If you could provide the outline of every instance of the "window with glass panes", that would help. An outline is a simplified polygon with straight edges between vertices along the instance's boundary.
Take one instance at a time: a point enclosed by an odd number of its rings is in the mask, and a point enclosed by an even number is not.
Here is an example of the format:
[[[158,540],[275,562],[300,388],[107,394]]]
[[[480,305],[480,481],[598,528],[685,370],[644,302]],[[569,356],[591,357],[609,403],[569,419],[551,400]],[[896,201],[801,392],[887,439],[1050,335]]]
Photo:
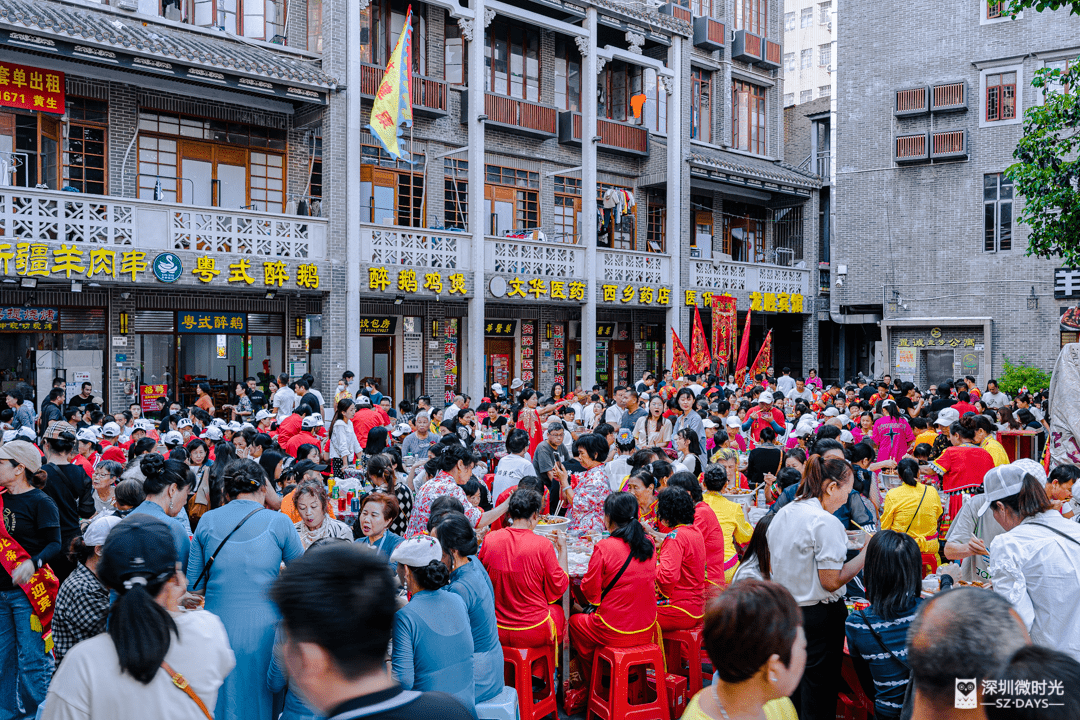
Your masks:
[[[690,8],[693,15],[701,17],[712,17],[712,0],[690,0]]]
[[[831,44],[824,44],[819,46],[819,66],[825,67],[831,64],[831,52],[832,48]]]
[[[312,151],[311,167],[308,186],[308,195],[310,200],[314,201],[318,201],[322,199],[322,187],[323,183],[322,168],[322,145],[321,130],[317,130],[312,140],[311,152]]]
[[[810,69],[812,66],[812,49],[804,49],[800,51],[800,64],[802,70]]]
[[[732,145],[737,149],[762,155],[766,154],[766,107],[765,88],[735,79],[732,84]]]
[[[692,68],[691,121],[691,138],[706,142],[712,142],[711,82],[712,75],[710,71],[698,68]]]
[[[794,72],[796,68],[795,67],[795,56],[794,52],[784,53],[784,64],[785,72]]]
[[[997,121],[1016,118],[1016,72],[1007,72],[986,75],[986,121]]]
[[[660,253],[665,252],[666,244],[666,206],[660,196],[650,192],[648,199],[647,212],[647,227],[646,246],[649,251]]]
[[[520,169],[491,165],[486,165],[485,170],[485,199],[489,203],[491,226],[488,230],[491,235],[502,236],[509,232],[540,228],[539,193],[539,173]]]
[[[580,239],[581,207],[581,182],[579,178],[564,176],[555,176],[554,185],[555,241],[570,244],[577,244]]]
[[[364,209],[361,214],[362,220],[382,225],[391,219],[395,225],[413,227],[424,227],[424,178],[425,156],[417,153],[412,154],[412,163],[392,156],[378,144],[361,144],[361,202]]]
[[[786,12],[784,17],[785,21],[785,31],[793,31],[796,27],[796,16],[794,11],[789,11],[791,12]]]
[[[813,90],[804,90],[800,92],[800,96],[799,103],[805,103],[809,102],[813,100]]]
[[[668,95],[658,80],[657,72],[653,69],[616,60],[607,63],[598,80],[599,95],[597,108],[599,117],[643,126],[658,132],[667,132]],[[635,118],[631,101],[633,96],[643,94],[647,97],[639,117]]]
[[[70,96],[66,99],[66,109],[69,119],[69,132],[63,159],[64,167],[64,183],[84,193],[107,194],[107,137],[108,105],[106,101]]]
[[[560,36],[555,41],[555,106],[562,110],[581,111],[581,66],[582,60],[575,43],[571,40]]]
[[[444,78],[449,84],[462,85],[466,83],[467,77],[467,44],[462,36],[460,27],[456,20],[449,19],[445,27],[444,66]]]
[[[800,27],[805,28],[810,27],[813,23],[813,8],[803,8],[800,13]]]
[[[616,220],[615,208],[604,208],[604,197],[607,190],[625,191],[632,192],[632,188],[628,187],[605,183],[597,183],[597,202],[603,216],[603,224],[598,229],[597,246],[618,249],[635,250],[636,220],[632,212],[621,213]]]
[[[767,0],[736,0],[735,15],[736,29],[746,30],[750,32],[763,37],[767,35]]]
[[[362,3],[360,13],[361,32],[359,40],[359,54],[362,62],[385,67],[402,31],[409,4],[408,0],[373,0],[366,6]],[[413,4],[413,25],[412,29],[413,65],[412,72],[426,75],[426,21],[423,3]],[[217,0],[222,3],[230,0]]]
[[[819,3],[819,23],[824,24],[828,24],[831,11],[832,2],[830,1]]]
[[[1071,88],[1061,80],[1060,74],[1058,78],[1048,78],[1043,92],[1056,92],[1064,94],[1070,94]],[[1058,70],[1062,75],[1068,71],[1075,63],[1075,59],[1064,59],[1066,60],[1049,61],[1044,64],[1044,67],[1051,70]]]
[[[733,261],[752,262],[763,262],[765,258],[765,242],[766,208],[735,202],[725,201],[723,209],[723,242],[724,252],[730,255]]]
[[[468,200],[468,161],[454,158],[444,158],[444,227],[462,230],[468,230],[468,218],[467,214]]]
[[[984,252],[1011,251],[1013,188],[1012,181],[1003,173],[984,174]]]
[[[495,22],[488,28],[485,49],[485,59],[488,89],[493,93],[538,103],[540,92],[540,37],[538,31],[518,24],[511,25]]]
[[[285,27],[286,3],[274,0],[192,0],[191,4],[185,6],[192,8],[193,24],[205,27],[219,28],[231,35],[237,35],[247,38],[271,41],[275,36],[282,35]],[[154,12],[157,13],[157,3],[154,3]],[[321,5],[316,9],[321,16]],[[175,2],[166,4],[179,5]]]

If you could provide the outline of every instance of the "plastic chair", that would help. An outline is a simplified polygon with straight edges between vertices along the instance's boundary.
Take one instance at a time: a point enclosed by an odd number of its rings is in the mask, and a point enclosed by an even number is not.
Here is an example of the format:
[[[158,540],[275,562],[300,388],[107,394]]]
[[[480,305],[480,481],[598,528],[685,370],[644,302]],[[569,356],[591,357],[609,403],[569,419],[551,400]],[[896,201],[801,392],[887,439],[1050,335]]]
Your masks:
[[[520,709],[520,720],[533,720],[557,713],[555,686],[553,680],[556,664],[555,645],[553,643],[540,648],[517,648],[502,646],[504,658],[504,677],[506,685],[516,690]],[[533,685],[534,679],[542,680],[543,686],[539,693],[534,694]]]
[[[493,487],[494,473],[488,473],[484,475],[484,481],[488,489],[489,493],[493,491]]]
[[[670,673],[686,677],[688,685],[687,689],[691,697],[703,688],[701,655],[703,646],[703,625],[687,630],[666,631],[663,636],[664,650],[668,665],[667,669]]]
[[[478,720],[519,720],[519,715],[517,694],[514,688],[506,686],[497,696],[483,703],[477,703],[475,707]]]
[[[598,717],[604,720],[654,720],[670,716],[667,698],[666,682],[654,683],[656,689],[648,688],[649,669],[654,677],[665,677],[663,654],[657,644],[650,644],[625,648],[600,647],[594,658],[590,697],[586,715],[587,720]]]
[[[923,573],[923,578],[936,572],[938,565],[938,558],[936,554],[922,553],[921,558]]]

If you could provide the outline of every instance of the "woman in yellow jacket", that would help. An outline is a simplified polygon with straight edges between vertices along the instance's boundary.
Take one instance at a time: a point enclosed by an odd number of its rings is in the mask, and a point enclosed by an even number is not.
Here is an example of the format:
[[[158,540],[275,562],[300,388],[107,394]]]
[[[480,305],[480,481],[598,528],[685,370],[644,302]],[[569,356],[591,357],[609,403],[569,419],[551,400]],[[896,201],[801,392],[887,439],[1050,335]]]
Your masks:
[[[880,529],[885,530],[890,529],[907,534],[915,540],[919,547],[921,553],[936,554],[939,548],[938,525],[943,510],[939,494],[935,488],[918,482],[919,468],[917,461],[911,458],[903,458],[897,466],[897,471],[902,481],[900,486],[889,491],[886,496],[880,522]]]
[[[704,483],[707,491],[703,493],[703,500],[715,512],[724,536],[724,564],[725,584],[730,584],[739,562],[735,544],[746,545],[752,536],[753,528],[747,521],[742,505],[727,499],[721,495],[728,482],[728,475],[721,465],[711,465],[704,471]]]

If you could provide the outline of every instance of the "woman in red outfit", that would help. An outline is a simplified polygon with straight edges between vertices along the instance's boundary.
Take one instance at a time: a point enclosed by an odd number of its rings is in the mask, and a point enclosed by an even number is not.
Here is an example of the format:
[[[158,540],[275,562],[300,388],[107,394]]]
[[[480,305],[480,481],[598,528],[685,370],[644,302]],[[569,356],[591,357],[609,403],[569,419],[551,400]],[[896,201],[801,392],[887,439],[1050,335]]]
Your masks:
[[[691,473],[679,472],[669,479],[668,486],[681,488],[687,491],[695,503],[695,509],[693,525],[701,532],[705,544],[706,566],[706,599],[710,599],[726,587],[725,576],[725,555],[724,532],[715,511],[704,501],[701,486]]]
[[[952,423],[949,429],[949,439],[952,444],[936,460],[921,468],[921,472],[925,474],[935,473],[941,476],[941,488],[949,500],[946,510],[951,518],[956,517],[966,498],[974,488],[982,486],[984,477],[988,471],[994,468],[994,460],[988,451],[974,443],[977,426],[973,417],[969,416]]]
[[[591,677],[592,658],[598,647],[630,647],[653,642],[657,611],[653,591],[656,575],[656,561],[654,547],[637,518],[639,504],[632,494],[624,492],[609,494],[604,503],[604,522],[611,536],[597,543],[581,585],[581,591],[586,600],[597,608],[594,613],[579,613],[570,618],[570,630],[572,645],[577,651],[583,664],[583,677]]]
[[[700,530],[693,525],[695,518],[695,502],[683,488],[669,487],[659,493],[657,513],[659,521],[674,529],[661,541],[657,565],[656,586],[662,597],[658,602],[657,618],[662,631],[690,629],[701,623],[704,613],[704,597],[706,565],[705,543]]]
[[[509,524],[506,528],[488,533],[477,556],[486,569],[494,590],[495,611],[500,642],[504,646],[521,648],[542,647],[565,635],[565,616],[560,603],[569,584],[567,569],[567,551],[564,537],[561,532],[556,535],[554,547],[550,539],[532,532],[538,522],[542,499],[539,494],[531,490],[518,490],[510,498],[507,513]]]

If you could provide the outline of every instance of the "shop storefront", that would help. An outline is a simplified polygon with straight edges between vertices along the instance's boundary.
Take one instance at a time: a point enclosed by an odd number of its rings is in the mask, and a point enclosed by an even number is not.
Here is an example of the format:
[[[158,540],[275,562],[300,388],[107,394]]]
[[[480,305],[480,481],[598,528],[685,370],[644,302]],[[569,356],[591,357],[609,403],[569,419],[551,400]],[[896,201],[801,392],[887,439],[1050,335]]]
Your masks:
[[[993,376],[989,367],[991,355],[990,338],[991,320],[978,318],[924,318],[920,319],[887,319],[882,321],[883,343],[886,352],[885,365],[889,374],[924,388],[958,377],[973,376],[981,387]]]

